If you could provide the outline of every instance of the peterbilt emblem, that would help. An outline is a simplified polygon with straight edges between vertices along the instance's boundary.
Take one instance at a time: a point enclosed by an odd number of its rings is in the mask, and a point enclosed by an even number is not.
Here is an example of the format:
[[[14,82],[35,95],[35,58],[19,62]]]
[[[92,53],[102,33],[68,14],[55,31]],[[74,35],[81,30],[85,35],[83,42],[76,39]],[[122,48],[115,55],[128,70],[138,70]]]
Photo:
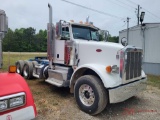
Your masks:
[[[100,49],[96,49],[96,52],[101,52],[103,50]]]

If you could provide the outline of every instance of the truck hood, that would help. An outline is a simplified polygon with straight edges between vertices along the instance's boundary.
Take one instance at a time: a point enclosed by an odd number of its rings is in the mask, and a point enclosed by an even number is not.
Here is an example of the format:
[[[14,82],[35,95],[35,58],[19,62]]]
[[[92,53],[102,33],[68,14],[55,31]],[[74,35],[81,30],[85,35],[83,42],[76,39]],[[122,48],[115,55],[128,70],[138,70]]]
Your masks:
[[[3,96],[13,94],[20,92],[24,92],[26,90],[24,90],[26,86],[26,84],[24,80],[22,80],[23,78],[19,75],[15,73],[0,73],[0,97]]]
[[[76,42],[78,45],[78,55],[80,60],[79,65],[94,63],[95,64],[99,64],[107,66],[108,65],[118,65],[119,67],[119,59],[116,59],[116,56],[120,50],[124,48],[124,46],[120,45],[122,44],[107,42],[102,42],[92,41],[80,40],[76,40]]]
[[[94,45],[99,46],[106,46],[107,48],[107,46],[119,49],[125,48],[124,47],[122,44],[118,43],[109,42],[101,41],[95,41],[89,40],[91,41],[80,39],[79,39],[74,40],[78,43],[85,43],[89,45],[96,46]]]

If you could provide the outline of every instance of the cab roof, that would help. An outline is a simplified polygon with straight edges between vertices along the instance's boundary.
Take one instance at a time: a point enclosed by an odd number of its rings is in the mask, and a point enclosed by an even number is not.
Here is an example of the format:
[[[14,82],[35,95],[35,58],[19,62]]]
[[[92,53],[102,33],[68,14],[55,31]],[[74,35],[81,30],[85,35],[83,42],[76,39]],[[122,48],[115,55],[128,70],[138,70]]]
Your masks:
[[[99,28],[94,26],[95,25],[82,23],[68,22],[72,25],[75,25],[80,26],[89,27],[97,30],[101,30]]]

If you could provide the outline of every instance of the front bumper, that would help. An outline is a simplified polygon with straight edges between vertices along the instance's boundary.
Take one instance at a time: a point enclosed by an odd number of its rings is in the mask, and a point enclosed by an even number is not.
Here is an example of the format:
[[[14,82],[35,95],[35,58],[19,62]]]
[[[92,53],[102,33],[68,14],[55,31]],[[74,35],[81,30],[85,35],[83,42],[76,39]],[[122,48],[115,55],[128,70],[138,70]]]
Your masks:
[[[135,81],[136,82],[132,82],[125,85],[117,86],[119,87],[110,88],[109,91],[109,97],[110,103],[116,103],[124,101],[140,92],[146,89],[147,83],[146,84],[147,78],[143,78],[143,79]]]
[[[33,106],[28,106],[30,107],[21,108],[23,109],[16,110],[12,112],[10,112],[6,114],[4,114],[0,116],[0,120],[30,120],[35,118],[35,114]]]

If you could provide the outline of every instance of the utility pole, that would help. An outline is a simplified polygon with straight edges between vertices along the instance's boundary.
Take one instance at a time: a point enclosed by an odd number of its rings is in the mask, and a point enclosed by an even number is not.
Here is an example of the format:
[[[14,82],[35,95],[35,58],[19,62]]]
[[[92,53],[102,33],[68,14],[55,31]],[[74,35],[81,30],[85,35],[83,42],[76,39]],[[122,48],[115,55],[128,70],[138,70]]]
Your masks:
[[[127,43],[128,45],[129,35],[129,19],[131,18],[127,17]]]
[[[137,20],[138,23],[137,24],[139,25],[139,20],[140,16],[139,18],[140,14],[139,16],[140,12],[140,5],[138,5],[138,10],[137,14],[138,22]]]

